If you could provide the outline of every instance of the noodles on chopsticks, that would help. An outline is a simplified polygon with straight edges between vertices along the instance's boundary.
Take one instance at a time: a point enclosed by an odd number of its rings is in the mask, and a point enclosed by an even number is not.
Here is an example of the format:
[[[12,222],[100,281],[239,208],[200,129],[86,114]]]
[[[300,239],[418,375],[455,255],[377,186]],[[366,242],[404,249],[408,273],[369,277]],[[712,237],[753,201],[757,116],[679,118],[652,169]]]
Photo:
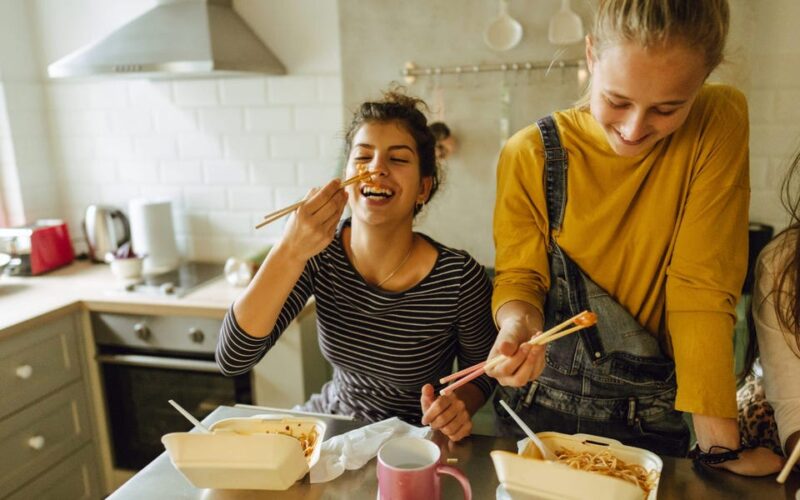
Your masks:
[[[622,479],[637,485],[642,489],[646,497],[655,486],[659,476],[655,470],[648,470],[639,464],[630,464],[618,458],[608,451],[593,452],[587,451],[577,452],[562,448],[555,452],[558,463],[563,463],[574,469],[598,473]]]

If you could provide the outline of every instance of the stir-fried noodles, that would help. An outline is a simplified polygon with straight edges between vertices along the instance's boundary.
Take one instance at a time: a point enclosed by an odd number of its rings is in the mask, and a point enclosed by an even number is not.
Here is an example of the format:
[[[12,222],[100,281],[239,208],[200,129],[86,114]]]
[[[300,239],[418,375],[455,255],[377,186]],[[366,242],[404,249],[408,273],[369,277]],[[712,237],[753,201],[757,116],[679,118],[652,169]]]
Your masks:
[[[555,453],[559,463],[563,463],[577,470],[595,472],[625,480],[637,485],[642,489],[646,497],[656,485],[658,474],[655,470],[648,470],[639,464],[629,464],[618,458],[608,451],[593,452],[587,451],[577,452],[562,448]]]

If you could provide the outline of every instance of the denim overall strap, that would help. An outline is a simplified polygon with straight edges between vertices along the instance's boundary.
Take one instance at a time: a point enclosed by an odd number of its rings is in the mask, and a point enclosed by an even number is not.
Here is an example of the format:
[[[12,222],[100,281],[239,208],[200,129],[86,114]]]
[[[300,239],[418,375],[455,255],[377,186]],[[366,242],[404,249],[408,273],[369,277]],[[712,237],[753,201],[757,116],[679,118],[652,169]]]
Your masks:
[[[567,151],[561,147],[558,131],[553,117],[549,115],[536,121],[544,144],[545,162],[545,192],[547,203],[550,233],[560,231],[563,220],[566,203],[566,177],[568,164],[567,159]]]
[[[570,258],[566,256],[556,243],[555,236],[562,226],[567,199],[567,178],[568,160],[567,151],[562,147],[556,123],[551,114],[538,120],[537,124],[543,141],[545,157],[545,192],[550,231],[549,248],[551,259],[557,258],[564,267],[565,277],[568,281],[568,300],[573,316],[588,308],[588,302],[579,269]],[[595,327],[590,327],[580,332],[580,336],[586,349],[597,359],[603,357],[603,350]]]

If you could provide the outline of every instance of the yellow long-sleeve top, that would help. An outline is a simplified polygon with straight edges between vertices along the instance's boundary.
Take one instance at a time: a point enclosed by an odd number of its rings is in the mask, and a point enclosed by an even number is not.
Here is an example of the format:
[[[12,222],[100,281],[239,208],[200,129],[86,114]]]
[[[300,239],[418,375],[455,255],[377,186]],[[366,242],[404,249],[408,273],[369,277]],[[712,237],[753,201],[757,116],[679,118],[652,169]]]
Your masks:
[[[604,132],[588,111],[575,108],[555,114],[561,141],[568,153],[567,198],[562,228],[555,236],[557,243],[590,278],[624,306],[645,328],[659,338],[675,361],[678,391],[675,405],[678,410],[719,417],[737,417],[732,339],[735,310],[747,266],[749,185],[747,101],[738,90],[724,85],[705,85],[696,99],[684,125],[637,157],[619,157],[610,147]],[[494,233],[496,249],[496,272],[493,311],[512,299],[526,301],[541,311],[550,284],[547,245],[549,230],[544,185],[544,157],[541,136],[535,124],[516,133],[503,148],[498,164]]]

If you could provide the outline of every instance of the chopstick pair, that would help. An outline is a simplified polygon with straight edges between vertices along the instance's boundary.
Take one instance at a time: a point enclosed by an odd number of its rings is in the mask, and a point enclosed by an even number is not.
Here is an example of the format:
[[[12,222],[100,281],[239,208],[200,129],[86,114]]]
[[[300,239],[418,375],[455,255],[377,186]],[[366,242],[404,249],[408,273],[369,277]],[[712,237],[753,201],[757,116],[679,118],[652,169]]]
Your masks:
[[[532,345],[543,345],[561,338],[577,331],[593,325],[597,322],[597,315],[588,311],[583,312],[529,340],[525,343]],[[441,378],[439,382],[442,383],[453,382],[440,391],[440,395],[447,395],[451,393],[456,389],[477,378],[485,373],[487,369],[492,368],[509,357],[501,354],[490,359],[459,371],[448,376]],[[576,325],[568,329],[572,324]]]
[[[264,216],[263,220],[254,227],[258,229],[293,212],[304,204],[306,200],[305,199],[297,202],[282,209],[275,211]],[[370,179],[374,173],[364,171],[342,182],[341,186],[342,188],[361,181]]]

